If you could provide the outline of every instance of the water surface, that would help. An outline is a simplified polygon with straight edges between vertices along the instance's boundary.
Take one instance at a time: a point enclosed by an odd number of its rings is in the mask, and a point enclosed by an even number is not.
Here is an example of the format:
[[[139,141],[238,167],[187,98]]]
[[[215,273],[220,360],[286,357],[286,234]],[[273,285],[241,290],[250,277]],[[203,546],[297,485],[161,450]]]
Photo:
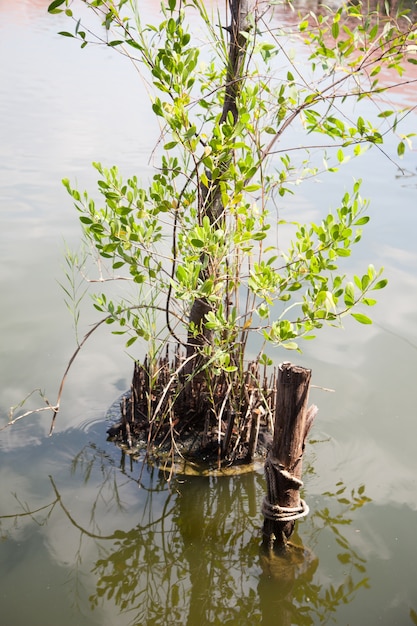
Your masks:
[[[318,216],[331,205],[335,207],[354,176],[363,178],[363,195],[371,198],[371,223],[347,268],[351,273],[366,269],[367,264],[384,265],[390,288],[380,293],[372,328],[347,320],[344,331],[326,330],[296,360],[314,371],[311,398],[321,409],[306,453],[305,494],[312,513],[299,524],[295,541],[306,549],[302,566],[286,572],[265,562],[260,551],[261,505],[265,486],[262,473],[219,479],[179,477],[168,486],[163,473],[130,461],[105,440],[105,410],[129,384],[134,354],[126,354],[122,342],[100,330],[75,364],[67,383],[54,437],[46,438],[51,418],[42,413],[0,432],[0,556],[0,603],[3,623],[15,626],[166,624],[380,624],[403,626],[417,623],[416,460],[417,425],[414,392],[417,368],[417,213],[417,153],[413,149],[400,163],[402,170],[375,148],[362,161],[352,162],[330,178],[323,176],[300,187],[294,199],[279,206],[283,216]],[[90,162],[117,163],[125,174],[139,172],[144,179],[151,171],[150,153],[159,132],[148,112],[145,88],[130,65],[109,50],[85,49],[55,34],[68,26],[63,18],[46,15],[47,1],[0,1],[0,138],[0,286],[1,290],[0,407],[4,425],[9,407],[19,402],[32,388],[41,387],[53,403],[60,378],[76,343],[61,291],[64,240],[75,247],[79,237],[78,219],[59,180],[65,176],[89,189],[95,184]],[[413,103],[414,92],[407,88],[394,96],[402,105]],[[84,332],[96,319],[88,302],[82,320]],[[417,114],[409,115],[403,132],[416,132]],[[385,150],[395,160],[395,142],[389,139]],[[158,3],[146,2],[147,13],[156,12]],[[277,363],[289,354],[271,353]]]

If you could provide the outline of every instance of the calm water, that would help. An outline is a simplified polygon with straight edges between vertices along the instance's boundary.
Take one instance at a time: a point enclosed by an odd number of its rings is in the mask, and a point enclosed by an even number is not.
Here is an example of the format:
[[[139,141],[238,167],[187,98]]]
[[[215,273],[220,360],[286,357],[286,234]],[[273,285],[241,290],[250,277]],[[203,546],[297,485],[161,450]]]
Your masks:
[[[47,439],[50,416],[41,413],[0,432],[0,597],[1,623],[7,626],[92,625],[239,624],[303,625],[320,624],[404,626],[417,623],[417,486],[415,389],[417,369],[417,151],[409,152],[401,162],[405,174],[374,149],[365,158],[343,168],[339,174],[303,186],[286,211],[314,217],[338,201],[354,176],[364,178],[363,195],[371,198],[371,224],[349,265],[349,271],[359,271],[369,263],[385,266],[390,288],[381,293],[372,328],[347,322],[344,331],[326,330],[296,361],[313,369],[314,385],[334,389],[334,394],[313,388],[310,398],[321,408],[306,457],[305,494],[312,513],[298,525],[296,542],[304,547],[303,558],[291,568],[263,562],[260,551],[261,505],[265,486],[262,473],[218,480],[202,478],[177,479],[169,488],[162,473],[131,462],[105,440],[105,410],[129,384],[132,362],[121,342],[101,331],[77,361],[67,382],[55,435]],[[75,344],[71,318],[63,302],[61,289],[64,242],[76,247],[79,235],[76,215],[60,182],[64,175],[91,189],[94,179],[90,164],[94,159],[146,176],[151,170],[148,156],[159,131],[147,114],[145,90],[131,66],[109,50],[79,49],[78,45],[55,34],[67,26],[64,20],[46,15],[47,0],[0,0],[0,287],[1,291],[0,346],[0,407],[2,424],[6,424],[8,408],[39,386],[54,403],[58,383]],[[408,87],[394,97],[404,105],[415,102],[415,88]],[[87,302],[82,322],[84,332],[95,319]],[[417,114],[409,114],[404,132],[417,132]],[[155,13],[158,2],[146,1],[143,10]],[[388,141],[386,152],[395,156],[395,143]],[[27,406],[40,406],[38,397]],[[288,356],[277,353],[276,363]]]

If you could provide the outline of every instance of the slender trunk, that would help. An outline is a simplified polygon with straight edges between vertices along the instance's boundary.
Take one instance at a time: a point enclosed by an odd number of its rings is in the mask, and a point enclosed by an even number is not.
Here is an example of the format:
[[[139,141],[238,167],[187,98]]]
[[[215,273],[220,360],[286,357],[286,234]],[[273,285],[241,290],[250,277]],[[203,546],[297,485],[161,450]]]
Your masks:
[[[231,113],[235,125],[238,120],[238,100],[242,82],[244,80],[243,73],[244,62],[248,40],[242,33],[249,31],[249,6],[252,0],[228,0],[231,20],[231,24],[227,28],[230,37],[227,72],[223,108],[219,124],[223,124]],[[192,305],[189,318],[189,329],[187,343],[187,357],[198,356],[199,350],[205,345],[213,345],[213,332],[205,327],[205,317],[213,307],[206,298],[196,298]],[[219,181],[211,179],[210,188],[200,185],[200,221],[205,216],[209,217],[210,223],[220,225],[224,219],[224,208],[222,202]],[[203,281],[210,277],[216,278],[216,269],[209,258],[200,271],[200,279]],[[195,370],[202,363],[191,358],[185,373],[188,374]],[[226,171],[229,165],[232,154],[227,161],[223,162],[220,169]]]

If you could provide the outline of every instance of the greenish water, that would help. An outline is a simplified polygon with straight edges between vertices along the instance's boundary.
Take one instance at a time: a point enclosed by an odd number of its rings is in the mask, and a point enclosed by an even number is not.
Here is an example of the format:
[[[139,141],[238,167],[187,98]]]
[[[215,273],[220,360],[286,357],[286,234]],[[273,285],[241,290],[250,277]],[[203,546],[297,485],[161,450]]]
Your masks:
[[[309,625],[314,624],[409,626],[417,621],[417,505],[416,452],[417,426],[415,400],[417,365],[417,154],[414,149],[402,159],[403,174],[382,154],[373,149],[364,159],[347,165],[336,175],[303,185],[291,202],[279,208],[283,215],[319,216],[323,208],[336,204],[353,177],[363,177],[363,195],[371,198],[371,224],[348,266],[353,273],[372,263],[385,266],[390,288],[380,293],[372,327],[363,327],[348,321],[343,331],[327,329],[296,360],[314,371],[311,398],[320,411],[306,452],[305,496],[312,513],[298,524],[294,542],[304,547],[303,559],[295,566],[266,562],[261,553],[261,504],[266,486],[261,472],[229,478],[178,477],[168,486],[163,473],[126,458],[105,439],[105,410],[129,385],[132,363],[121,342],[100,332],[75,364],[68,379],[54,437],[47,437],[51,416],[41,413],[0,432],[0,623],[5,626],[219,624]],[[79,235],[76,217],[59,179],[67,175],[84,187],[94,183],[90,162],[118,163],[125,172],[150,172],[149,153],[159,133],[146,113],[144,89],[131,67],[109,51],[83,50],[55,34],[64,24],[46,14],[47,1],[0,2],[0,139],[0,338],[0,407],[2,424],[6,424],[8,408],[22,399],[32,388],[41,387],[53,403],[60,378],[76,343],[58,282],[62,279],[63,240],[74,246]],[[410,87],[395,95],[397,101],[408,105],[415,100],[415,88]],[[404,132],[416,132],[417,114],[409,114]],[[85,331],[94,320],[88,305],[82,318]],[[146,2],[145,11],[152,12],[159,3]],[[395,155],[395,143],[388,141],[387,153]],[[276,363],[289,355],[276,353]],[[29,406],[40,406],[38,397]]]

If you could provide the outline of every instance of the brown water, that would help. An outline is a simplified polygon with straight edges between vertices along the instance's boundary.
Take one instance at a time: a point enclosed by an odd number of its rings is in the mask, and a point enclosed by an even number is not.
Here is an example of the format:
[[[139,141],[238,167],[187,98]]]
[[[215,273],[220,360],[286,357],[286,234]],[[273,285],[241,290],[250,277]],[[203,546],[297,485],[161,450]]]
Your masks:
[[[336,204],[353,177],[363,177],[363,196],[370,197],[372,222],[349,265],[349,272],[359,271],[369,263],[385,266],[390,285],[380,296],[372,328],[346,322],[345,331],[325,330],[296,361],[313,369],[313,384],[335,390],[334,394],[315,388],[310,395],[320,410],[306,455],[305,496],[312,513],[300,523],[294,541],[305,548],[301,560],[291,566],[265,563],[260,552],[261,504],[265,487],[262,473],[219,479],[179,478],[168,486],[162,473],[130,461],[105,440],[105,411],[130,382],[131,358],[118,340],[100,331],[77,361],[67,383],[54,437],[46,438],[51,417],[41,413],[0,432],[0,623],[5,626],[94,625],[107,626],[185,624],[273,624],[408,625],[417,623],[417,509],[415,388],[417,369],[417,152],[408,152],[401,163],[404,175],[382,154],[372,149],[364,159],[346,165],[339,174],[300,186],[293,202],[281,210],[318,217],[323,208]],[[54,403],[58,383],[76,342],[58,281],[62,281],[64,239],[72,247],[79,238],[77,217],[59,180],[66,175],[87,188],[95,184],[90,162],[117,163],[124,172],[150,173],[149,154],[158,132],[148,112],[144,89],[131,67],[111,51],[84,49],[55,34],[68,25],[46,14],[47,1],[0,1],[0,294],[0,407],[2,423],[6,424],[8,407],[20,401],[32,389],[40,386]],[[408,88],[394,97],[405,104],[415,101],[415,92]],[[409,114],[403,133],[417,131],[417,114]],[[88,302],[82,320],[84,331],[95,319]],[[395,156],[395,142],[388,141],[386,152]],[[270,351],[277,363],[289,355]],[[146,2],[150,14],[159,3]]]

